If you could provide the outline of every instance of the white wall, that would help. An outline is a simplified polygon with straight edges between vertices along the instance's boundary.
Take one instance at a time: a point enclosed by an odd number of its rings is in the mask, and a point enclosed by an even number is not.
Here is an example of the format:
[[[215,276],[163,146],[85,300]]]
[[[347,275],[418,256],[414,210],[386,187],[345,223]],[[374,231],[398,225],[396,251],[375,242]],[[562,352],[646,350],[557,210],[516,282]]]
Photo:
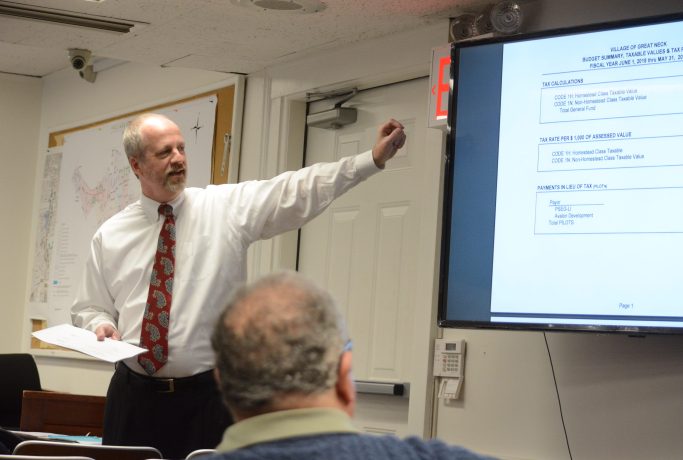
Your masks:
[[[28,262],[29,241],[29,231],[33,217],[33,197],[35,170],[38,154],[38,135],[39,131],[42,83],[41,79],[0,74],[0,137],[2,144],[0,152],[0,211],[2,226],[0,234],[0,290],[2,297],[0,304],[0,353],[21,352],[22,325],[25,298],[23,289]]]

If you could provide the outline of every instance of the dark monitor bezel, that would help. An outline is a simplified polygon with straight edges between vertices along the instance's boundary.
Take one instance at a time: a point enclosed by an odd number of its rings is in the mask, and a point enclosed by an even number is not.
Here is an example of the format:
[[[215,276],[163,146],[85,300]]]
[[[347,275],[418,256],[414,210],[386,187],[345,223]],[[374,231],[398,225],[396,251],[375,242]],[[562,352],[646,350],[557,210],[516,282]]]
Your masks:
[[[604,22],[515,35],[503,35],[477,40],[469,40],[452,43],[450,48],[451,56],[450,76],[451,86],[448,108],[442,207],[442,227],[440,257],[437,325],[441,328],[452,328],[510,330],[618,333],[632,335],[663,334],[683,334],[683,327],[628,326],[551,323],[527,323],[461,320],[448,317],[447,292],[448,292],[450,241],[452,220],[453,180],[455,157],[454,130],[457,114],[455,110],[458,95],[454,88],[454,79],[458,72],[458,54],[461,49],[492,44],[503,44],[577,34],[580,34],[671,22],[683,22],[683,13],[675,13],[616,21]]]

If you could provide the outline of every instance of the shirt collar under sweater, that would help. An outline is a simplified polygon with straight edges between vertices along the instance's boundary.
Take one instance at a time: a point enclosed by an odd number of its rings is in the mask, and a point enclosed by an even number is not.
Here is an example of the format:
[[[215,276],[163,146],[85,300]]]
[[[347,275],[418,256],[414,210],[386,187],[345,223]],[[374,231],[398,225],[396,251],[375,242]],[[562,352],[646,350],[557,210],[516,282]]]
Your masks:
[[[353,425],[348,415],[341,410],[329,408],[306,408],[273,412],[248,418],[232,425],[225,432],[222,441],[216,449],[220,452],[226,452],[239,449],[251,445],[288,438],[320,434],[339,433],[356,433],[360,432]]]

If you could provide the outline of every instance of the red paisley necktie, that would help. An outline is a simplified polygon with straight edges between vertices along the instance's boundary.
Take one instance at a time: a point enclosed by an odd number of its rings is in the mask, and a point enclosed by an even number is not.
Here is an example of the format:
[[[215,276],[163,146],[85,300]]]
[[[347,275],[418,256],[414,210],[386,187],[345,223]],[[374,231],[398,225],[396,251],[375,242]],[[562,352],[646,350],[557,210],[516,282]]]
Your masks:
[[[138,362],[150,376],[164,366],[168,359],[168,334],[174,275],[176,232],[172,206],[163,203],[158,210],[159,214],[165,217],[159,236],[156,254],[152,271],[147,301],[143,318],[140,345],[148,351],[138,356]]]

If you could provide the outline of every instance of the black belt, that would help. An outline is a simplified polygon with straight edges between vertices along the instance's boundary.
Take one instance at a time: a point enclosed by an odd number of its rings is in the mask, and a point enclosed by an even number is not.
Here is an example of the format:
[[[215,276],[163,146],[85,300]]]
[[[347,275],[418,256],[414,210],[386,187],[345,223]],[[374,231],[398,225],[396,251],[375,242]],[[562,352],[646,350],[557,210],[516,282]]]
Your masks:
[[[188,389],[196,389],[208,386],[215,388],[215,382],[212,369],[207,371],[187,377],[175,378],[159,378],[147,376],[134,372],[123,363],[119,362],[116,367],[116,372],[122,373],[129,384],[141,387],[148,390],[163,393],[171,393]]]

